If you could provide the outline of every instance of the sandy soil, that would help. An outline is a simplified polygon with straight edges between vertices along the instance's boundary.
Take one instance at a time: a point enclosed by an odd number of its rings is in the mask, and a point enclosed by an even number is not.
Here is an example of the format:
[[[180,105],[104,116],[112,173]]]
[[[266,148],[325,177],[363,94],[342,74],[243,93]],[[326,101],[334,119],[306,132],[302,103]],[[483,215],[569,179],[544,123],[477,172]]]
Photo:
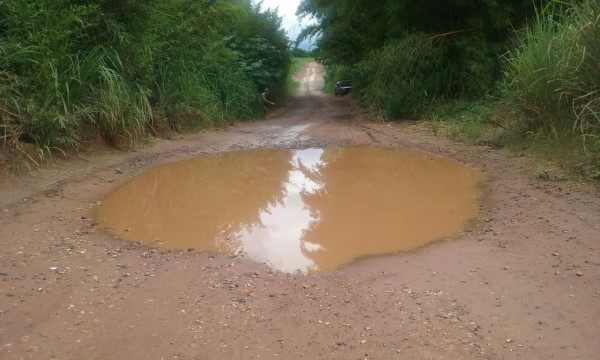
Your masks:
[[[226,129],[161,140],[146,148],[125,153],[101,148],[67,159],[57,159],[37,171],[15,175],[0,171],[0,359],[481,359],[600,359],[600,199],[598,190],[584,184],[569,182],[541,182],[534,178],[535,166],[530,158],[487,147],[464,145],[433,136],[426,125],[419,123],[380,124],[367,121],[350,99],[321,95],[322,69],[314,63],[302,68],[300,94],[283,110],[262,122],[240,124]],[[170,252],[120,240],[99,230],[92,217],[105,195],[149,167],[202,154],[249,148],[302,148],[365,144],[401,149],[418,149],[454,159],[488,173],[478,224],[455,239],[448,239],[414,252],[367,258],[332,272],[311,276],[281,274],[249,260],[224,255],[189,252]]]

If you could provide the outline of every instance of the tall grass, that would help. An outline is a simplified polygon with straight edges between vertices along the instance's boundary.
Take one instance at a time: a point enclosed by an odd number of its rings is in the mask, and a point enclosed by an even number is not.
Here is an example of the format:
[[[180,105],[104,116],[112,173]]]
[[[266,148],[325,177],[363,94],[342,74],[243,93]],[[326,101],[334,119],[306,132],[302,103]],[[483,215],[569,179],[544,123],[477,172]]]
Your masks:
[[[600,3],[596,0],[568,3],[556,1],[539,13],[535,21],[520,33],[515,48],[507,53],[505,60],[505,79],[503,85],[504,94],[511,104],[521,109],[523,113],[517,125],[523,133],[540,131],[545,134],[557,138],[565,135],[580,136],[586,141],[597,141],[600,132]]]
[[[225,123],[224,114],[219,104],[218,98],[211,92],[206,83],[206,79],[202,73],[190,65],[188,69],[175,71],[165,68],[161,68],[155,87],[155,95],[157,112],[163,117],[170,128],[177,131],[197,129],[203,127],[210,127],[220,123]]]
[[[259,85],[268,83],[270,88],[284,88],[289,56],[286,39],[277,17],[246,0],[232,0],[225,2],[181,0],[143,1],[87,1],[55,0],[51,1],[7,0],[0,3],[0,151],[36,161],[55,151],[80,148],[88,141],[101,136],[106,142],[119,146],[132,146],[149,132],[157,136],[163,131],[182,131],[225,125],[239,119],[253,119],[262,116]],[[235,38],[235,43],[225,41]]]
[[[503,78],[499,84],[498,93],[483,102],[475,101],[458,102],[433,107],[429,114],[434,118],[432,128],[437,132],[442,131],[447,136],[476,143],[516,146],[521,151],[526,147],[551,166],[541,172],[544,178],[560,178],[564,175],[548,176],[549,172],[561,171],[567,174],[575,174],[594,181],[600,180],[600,4],[597,0],[572,1],[554,1],[538,12],[536,17],[526,28],[518,31],[514,46],[503,58]]]
[[[187,130],[197,130],[203,128],[227,125],[237,119],[254,119],[260,115],[262,107],[255,84],[240,70],[233,67],[209,65],[199,67],[193,64],[181,64],[174,69],[166,68],[161,68],[155,87],[155,97],[157,110],[164,118],[169,127],[178,131]]]
[[[31,73],[37,75],[4,73],[5,77],[13,80],[0,95],[3,107],[2,114],[3,139],[5,148],[20,149],[20,142],[31,142],[48,155],[54,149],[79,148],[81,142],[99,132],[108,142],[115,144],[135,140],[143,133],[150,114],[147,92],[127,84],[120,74],[121,64],[117,54],[107,52],[103,47],[96,47],[86,52],[81,51],[60,57],[53,57],[44,54],[44,49],[32,46],[26,55],[31,63]],[[30,91],[35,85],[35,92]]]
[[[84,42],[86,30],[89,25],[87,19],[94,7],[84,6],[71,6],[67,1],[59,0],[54,3],[13,0],[2,3],[0,9],[5,17],[0,23],[3,30],[0,39],[0,53],[9,54],[0,58],[0,72],[7,81],[2,83],[5,87],[0,96],[3,109],[0,122],[4,129],[4,147],[18,151],[23,148],[23,143],[32,143],[43,153],[50,154],[53,149],[77,148],[80,143],[79,129],[82,119],[92,119],[96,112],[89,102],[91,87],[96,86],[101,78],[99,65],[107,56],[106,50],[100,46],[92,46],[85,49],[80,48],[78,44]]]
[[[129,84],[124,80],[119,71],[121,66],[119,61],[108,62],[107,59],[96,64],[98,81],[90,84],[87,93],[89,97],[87,104],[89,108],[88,115],[85,120],[81,122],[81,126],[88,127],[88,122],[95,126],[106,142],[119,146],[127,145],[131,148],[135,141],[145,134],[148,127],[152,120],[152,112],[150,108],[148,91],[136,85]]]
[[[596,0],[562,1],[556,0],[538,13],[536,20],[520,33],[514,48],[505,56],[505,71],[502,86],[504,108],[500,113],[507,128],[530,143],[540,153],[561,163],[564,168],[581,173],[585,177],[592,180],[600,180],[600,2]]]

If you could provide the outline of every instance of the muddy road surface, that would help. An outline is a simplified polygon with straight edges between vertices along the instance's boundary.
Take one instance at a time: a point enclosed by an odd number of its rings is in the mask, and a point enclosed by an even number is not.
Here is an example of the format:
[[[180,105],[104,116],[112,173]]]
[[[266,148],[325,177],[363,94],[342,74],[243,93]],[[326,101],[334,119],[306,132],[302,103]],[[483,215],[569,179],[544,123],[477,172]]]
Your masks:
[[[385,124],[369,121],[349,97],[339,98],[322,94],[322,68],[314,63],[306,65],[299,75],[301,86],[296,98],[266,121],[239,124],[226,129],[161,140],[138,151],[122,152],[96,147],[93,151],[65,159],[57,158],[37,171],[14,175],[2,169],[0,181],[0,359],[446,359],[600,359],[600,200],[598,190],[577,182],[541,182],[535,179],[535,164],[528,158],[492,148],[455,143],[432,135],[427,126],[418,122]],[[369,145],[406,151],[418,150],[452,159],[486,174],[476,221],[458,236],[442,240],[415,251],[365,258],[331,271],[308,275],[282,273],[244,257],[184,250],[165,250],[119,238],[101,228],[94,217],[107,195],[136,176],[158,165],[204,155],[244,149],[304,149],[354,145]]]

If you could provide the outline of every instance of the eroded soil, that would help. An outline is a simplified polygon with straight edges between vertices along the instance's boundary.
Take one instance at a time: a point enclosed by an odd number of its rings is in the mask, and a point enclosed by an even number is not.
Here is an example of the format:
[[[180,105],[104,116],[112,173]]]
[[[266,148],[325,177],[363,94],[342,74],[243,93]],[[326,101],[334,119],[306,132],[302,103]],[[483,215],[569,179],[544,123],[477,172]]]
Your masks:
[[[370,123],[350,99],[322,95],[322,69],[315,63],[303,67],[300,92],[287,108],[259,123],[243,123],[226,129],[183,136],[174,140],[158,140],[152,146],[128,153],[99,148],[74,158],[59,159],[31,173],[14,175],[0,169],[0,359],[346,359],[600,359],[600,232],[600,199],[598,190],[576,182],[543,183],[533,178],[535,165],[528,157],[515,156],[503,150],[459,144],[433,136],[426,125],[419,123]],[[413,252],[367,258],[330,272],[308,276],[283,274],[245,258],[189,251],[167,251],[123,240],[100,230],[92,216],[106,195],[135,176],[154,166],[199,155],[249,148],[297,148],[372,145],[403,150],[417,149],[456,160],[488,174],[477,224],[454,239],[447,239]]]

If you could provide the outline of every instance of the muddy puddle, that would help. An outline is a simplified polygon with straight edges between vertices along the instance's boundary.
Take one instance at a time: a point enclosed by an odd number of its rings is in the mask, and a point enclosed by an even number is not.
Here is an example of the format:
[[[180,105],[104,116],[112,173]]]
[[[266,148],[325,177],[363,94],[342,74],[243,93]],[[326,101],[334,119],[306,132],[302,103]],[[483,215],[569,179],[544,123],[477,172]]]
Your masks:
[[[433,241],[458,235],[478,212],[478,184],[485,178],[482,173],[451,160],[417,152],[406,153],[371,147],[352,147],[296,150],[246,150],[199,157],[154,168],[121,187],[107,197],[97,215],[102,227],[126,240],[139,241],[169,249],[195,249],[199,251],[232,253],[264,262],[281,271],[310,273],[330,270],[365,256],[413,250]]]

